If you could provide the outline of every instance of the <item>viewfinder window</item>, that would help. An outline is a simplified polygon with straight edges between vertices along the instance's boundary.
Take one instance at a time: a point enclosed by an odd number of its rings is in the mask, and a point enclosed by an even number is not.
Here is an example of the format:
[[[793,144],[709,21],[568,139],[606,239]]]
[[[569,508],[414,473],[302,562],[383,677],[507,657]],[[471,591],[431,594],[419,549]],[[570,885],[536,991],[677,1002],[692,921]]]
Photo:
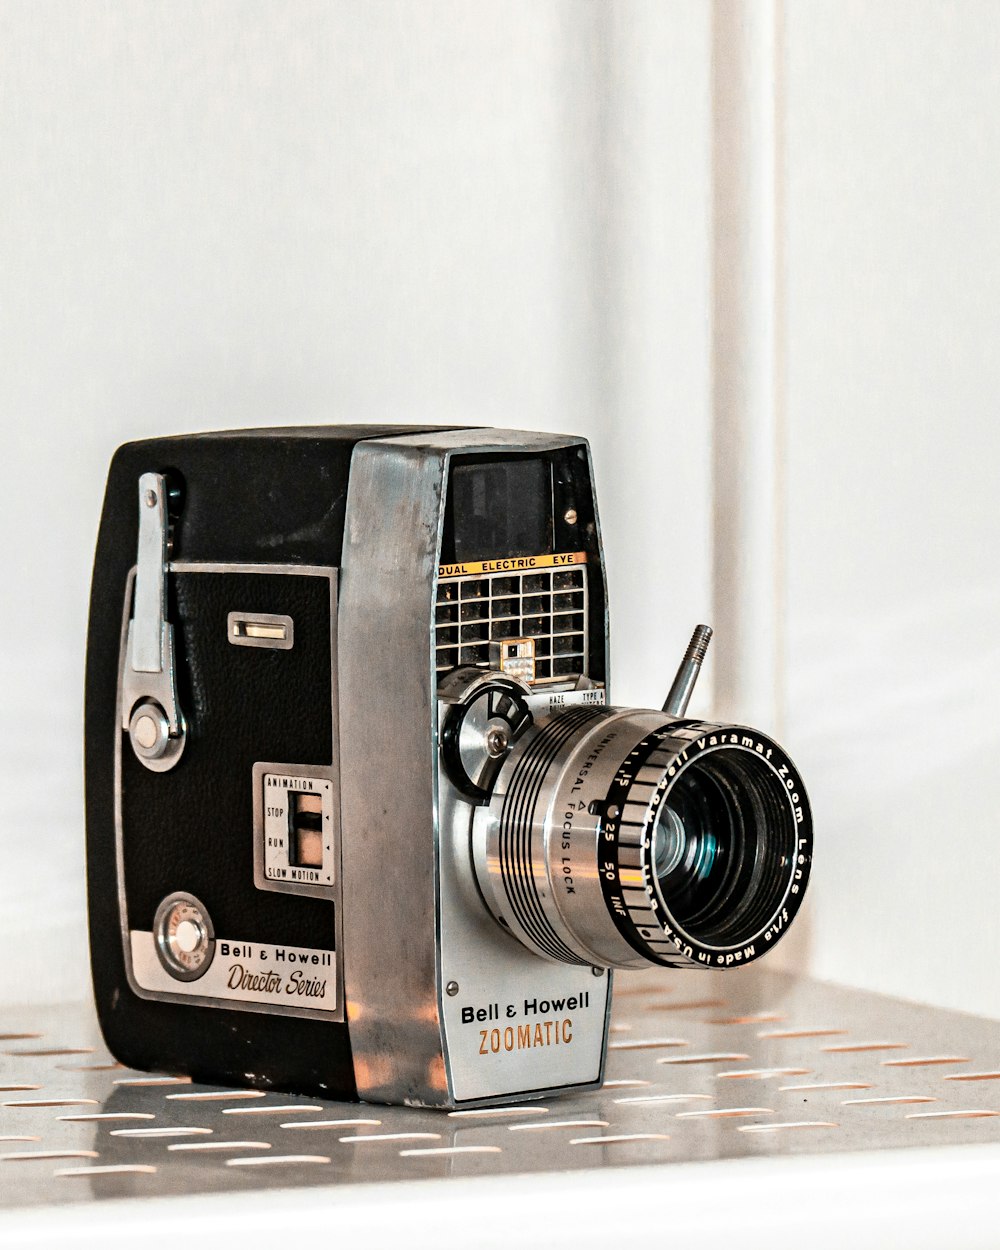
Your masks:
[[[455,463],[451,475],[446,539],[451,537],[453,549],[445,558],[460,562],[550,553],[552,540],[552,496],[551,467],[547,460],[535,457],[509,457],[478,462]]]

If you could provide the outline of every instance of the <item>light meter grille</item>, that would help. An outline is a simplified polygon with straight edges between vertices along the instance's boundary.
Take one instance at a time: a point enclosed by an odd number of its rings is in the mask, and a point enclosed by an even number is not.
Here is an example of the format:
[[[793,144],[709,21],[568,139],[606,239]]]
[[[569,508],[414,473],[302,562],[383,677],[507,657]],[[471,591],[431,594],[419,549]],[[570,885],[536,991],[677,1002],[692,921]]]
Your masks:
[[[438,582],[435,635],[437,673],[445,673],[460,665],[490,666],[490,644],[516,639],[531,639],[534,645],[536,683],[565,680],[587,674],[587,624],[588,596],[585,565],[576,567],[444,577]]]

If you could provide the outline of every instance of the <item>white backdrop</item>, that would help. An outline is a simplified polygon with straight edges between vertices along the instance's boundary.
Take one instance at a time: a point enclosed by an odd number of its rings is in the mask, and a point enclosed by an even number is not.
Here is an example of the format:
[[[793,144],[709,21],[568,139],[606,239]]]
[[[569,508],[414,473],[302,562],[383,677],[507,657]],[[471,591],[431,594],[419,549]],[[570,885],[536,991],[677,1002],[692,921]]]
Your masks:
[[[616,608],[618,696],[660,702],[691,624],[709,609],[708,338],[705,312],[709,181],[706,149],[708,24],[695,5],[665,23],[642,6],[620,23],[604,5],[525,4],[131,3],[42,5],[3,0],[0,75],[5,85],[0,239],[3,455],[2,765],[6,798],[0,876],[0,941],[19,955],[0,964],[2,992],[20,998],[89,993],[85,956],[80,729],[87,590],[107,461],[119,441],[165,432],[286,422],[393,421],[493,424],[578,431],[594,439]],[[662,541],[676,508],[687,514],[686,545],[666,559]]]
[[[583,432],[593,439],[609,562],[616,699],[658,705],[692,624],[716,611],[739,637],[718,639],[725,709],[783,734],[814,792],[819,850],[809,911],[782,957],[826,976],[998,1014],[995,836],[998,792],[988,705],[1000,695],[993,466],[997,463],[998,156],[997,6],[892,3],[778,5],[530,0],[503,3],[111,2],[4,0],[0,12],[0,419],[3,429],[0,780],[5,798],[0,851],[0,999],[86,995],[80,726],[87,587],[106,464],[118,442],[157,433],[297,421],[463,421]],[[754,534],[747,567],[732,581],[723,557],[734,510]],[[765,370],[748,402],[737,351]],[[711,709],[711,671],[694,711]]]
[[[787,5],[786,188],[787,635],[786,734],[810,785],[826,852],[817,864],[822,886],[814,892],[812,966],[823,975],[1000,1015],[1000,855],[1000,724],[995,713],[1000,697],[1000,236],[1000,4],[811,2]]]

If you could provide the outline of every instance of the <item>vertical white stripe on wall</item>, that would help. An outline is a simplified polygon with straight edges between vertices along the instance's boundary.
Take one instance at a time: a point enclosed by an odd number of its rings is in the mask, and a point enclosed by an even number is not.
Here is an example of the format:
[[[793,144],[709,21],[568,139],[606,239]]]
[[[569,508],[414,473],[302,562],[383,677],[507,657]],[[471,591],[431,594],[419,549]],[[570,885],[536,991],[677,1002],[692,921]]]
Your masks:
[[[579,319],[590,335],[580,352],[566,359],[592,390],[595,465],[607,557],[612,644],[611,691],[613,702],[654,707],[661,705],[694,623],[710,617],[712,593],[711,474],[711,110],[711,9],[699,0],[663,5],[660,0],[632,0],[626,5],[575,6],[566,11],[565,48],[580,49],[585,30],[593,43],[585,79],[578,68],[571,80],[572,134],[581,145],[592,132],[594,149],[585,159],[594,179],[589,190],[577,176],[567,183],[574,209],[589,192],[592,211],[591,310]],[[710,714],[711,680],[701,680],[692,703],[692,714]],[[581,78],[594,99],[581,100]]]
[[[720,714],[780,734],[783,600],[782,533],[779,232],[780,32],[781,0],[717,0],[713,10],[712,67],[713,147],[713,517],[715,710]]]

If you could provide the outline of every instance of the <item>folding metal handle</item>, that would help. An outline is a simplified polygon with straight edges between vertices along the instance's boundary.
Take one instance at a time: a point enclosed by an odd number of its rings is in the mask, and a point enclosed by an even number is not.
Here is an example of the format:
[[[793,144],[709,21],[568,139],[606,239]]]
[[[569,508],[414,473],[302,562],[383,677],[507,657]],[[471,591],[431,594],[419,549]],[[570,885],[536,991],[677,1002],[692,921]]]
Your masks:
[[[139,520],[132,618],[129,622],[123,678],[122,728],[128,730],[135,754],[145,766],[157,772],[173,768],[183,751],[186,725],[177,700],[175,652],[172,627],[167,618],[167,583],[169,552],[169,525],[166,482],[163,475],[151,472],[140,475],[138,492]]]

